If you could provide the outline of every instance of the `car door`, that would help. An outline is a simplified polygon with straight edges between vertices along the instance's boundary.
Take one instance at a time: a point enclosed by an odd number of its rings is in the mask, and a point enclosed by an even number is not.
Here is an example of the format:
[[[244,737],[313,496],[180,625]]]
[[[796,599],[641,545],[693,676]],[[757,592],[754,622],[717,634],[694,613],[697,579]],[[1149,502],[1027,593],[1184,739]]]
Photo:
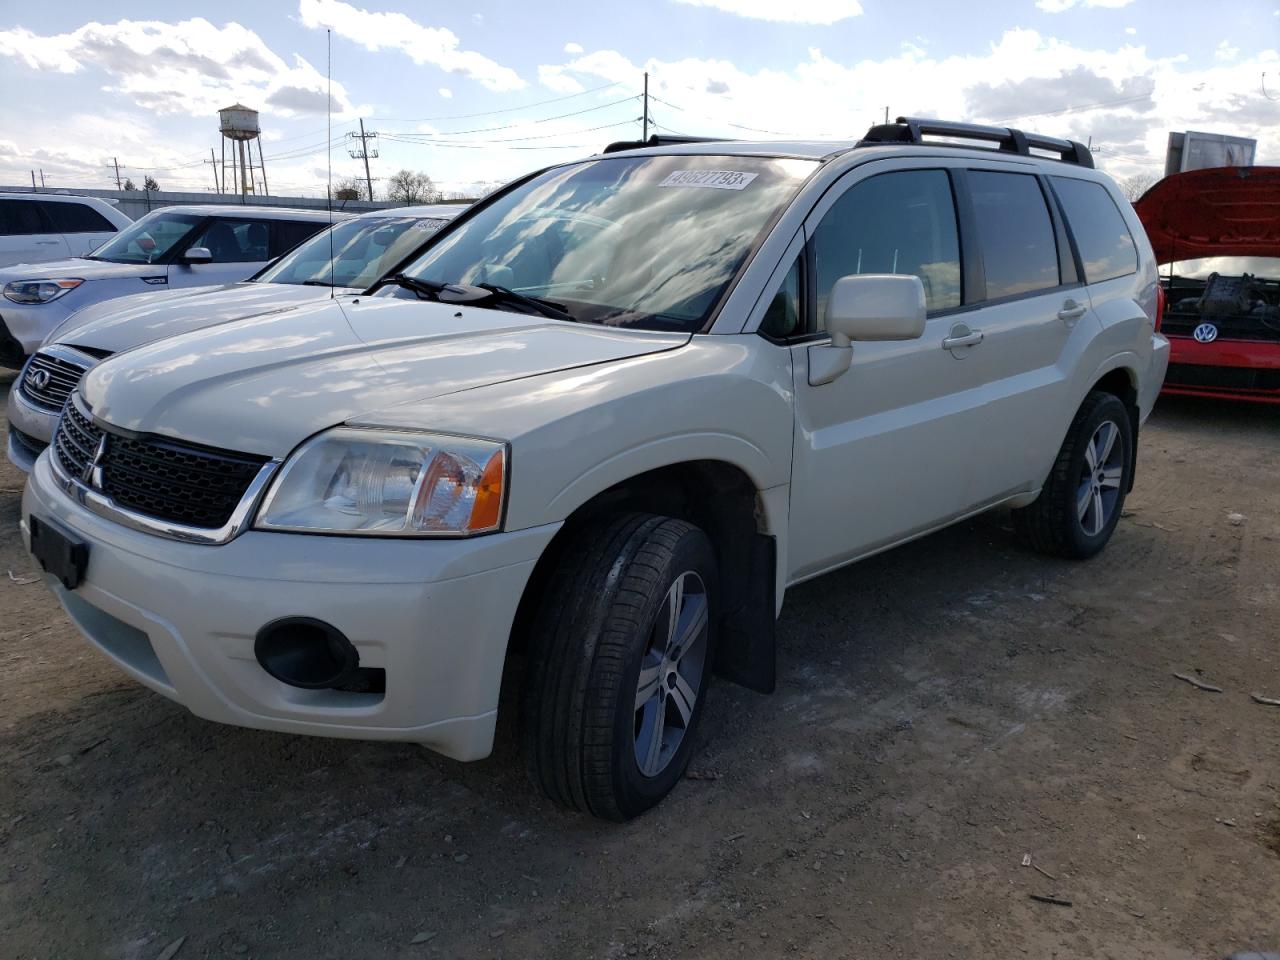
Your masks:
[[[981,265],[981,301],[969,324],[982,335],[981,351],[973,355],[984,367],[986,402],[984,420],[989,438],[982,457],[975,459],[968,476],[973,500],[989,502],[1037,488],[1061,443],[1061,412],[1071,404],[1069,394],[1079,355],[1095,335],[1097,327],[1059,209],[1046,179],[1032,165],[991,162],[966,168],[960,175]]]
[[[38,263],[68,257],[68,247],[61,234],[56,231],[37,201],[18,198],[0,200],[0,266],[8,266],[21,263]]]
[[[187,249],[202,247],[209,250],[213,260],[208,263],[184,263],[181,250],[176,262],[168,269],[168,281],[171,288],[229,283],[245,280],[264,266],[269,259],[270,221],[256,218],[215,217],[210,219],[186,244]]]
[[[976,500],[966,476],[991,442],[983,415],[987,369],[979,360],[982,344],[961,331],[972,315],[966,312],[955,174],[947,161],[896,162],[891,172],[877,162],[854,170],[816,207],[806,223],[806,334],[791,342],[795,375],[795,427],[788,567],[791,580],[801,579],[927,530],[974,509]],[[842,276],[862,273],[917,274],[925,286],[928,314],[923,337],[907,342],[854,342],[849,368],[829,382],[821,382],[825,351],[835,350],[823,333],[823,310],[832,285]]]
[[[96,210],[86,204],[68,200],[42,200],[41,205],[56,230],[60,232],[65,241],[70,256],[86,256],[116,233],[117,229],[113,223]]]

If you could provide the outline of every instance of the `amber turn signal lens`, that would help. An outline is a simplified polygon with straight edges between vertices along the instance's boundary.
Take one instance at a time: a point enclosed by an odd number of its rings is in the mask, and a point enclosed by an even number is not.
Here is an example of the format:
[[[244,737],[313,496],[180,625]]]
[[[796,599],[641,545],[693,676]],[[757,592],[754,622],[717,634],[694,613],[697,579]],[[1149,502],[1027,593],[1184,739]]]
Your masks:
[[[470,531],[482,531],[498,529],[503,499],[503,487],[505,479],[505,451],[495,451],[486,464],[477,485],[475,498],[468,527]]]

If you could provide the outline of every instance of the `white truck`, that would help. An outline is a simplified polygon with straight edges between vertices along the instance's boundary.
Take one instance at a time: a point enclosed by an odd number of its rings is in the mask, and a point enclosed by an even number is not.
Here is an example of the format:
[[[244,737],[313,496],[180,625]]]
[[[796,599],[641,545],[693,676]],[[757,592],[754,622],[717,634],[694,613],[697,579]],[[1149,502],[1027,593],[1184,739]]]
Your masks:
[[[760,691],[774,688],[774,624],[789,586],[999,505],[1013,507],[1016,527],[1034,548],[1084,559],[1110,539],[1134,476],[1138,431],[1160,388],[1169,346],[1155,330],[1158,274],[1136,215],[1082,145],[1017,131],[902,118],[853,143],[654,142],[616,145],[602,156],[541,170],[486,198],[436,235],[419,258],[369,294],[206,329],[117,354],[91,369],[67,405],[51,448],[37,460],[23,500],[23,534],[65,608],[90,641],[133,677],[205,718],[264,729],[329,736],[416,741],[463,761],[490,753],[504,666],[522,664],[522,732],[534,781],[560,804],[623,820],[659,802],[686,770],[712,673]]]

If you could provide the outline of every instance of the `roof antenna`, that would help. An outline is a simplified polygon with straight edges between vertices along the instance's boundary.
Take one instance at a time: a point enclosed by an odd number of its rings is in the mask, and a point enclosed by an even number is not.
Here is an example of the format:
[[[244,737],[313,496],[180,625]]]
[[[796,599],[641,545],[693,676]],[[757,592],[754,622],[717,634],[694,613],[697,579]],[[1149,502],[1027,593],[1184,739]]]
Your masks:
[[[327,130],[329,145],[327,156],[327,199],[329,218],[329,246],[330,258],[329,262],[330,292],[330,300],[335,299],[334,276],[333,203],[332,178],[332,140],[331,45],[331,28],[326,28],[327,44]]]

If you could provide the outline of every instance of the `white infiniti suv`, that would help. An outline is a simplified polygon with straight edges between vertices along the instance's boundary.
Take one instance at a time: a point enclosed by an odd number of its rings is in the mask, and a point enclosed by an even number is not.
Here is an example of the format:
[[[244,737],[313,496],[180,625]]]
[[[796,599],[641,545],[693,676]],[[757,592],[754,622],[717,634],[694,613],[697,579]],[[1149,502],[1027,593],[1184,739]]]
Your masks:
[[[185,334],[110,358],[88,372],[26,487],[23,532],[61,602],[90,641],[137,680],[209,719],[265,729],[329,736],[417,741],[463,761],[490,753],[504,663],[523,658],[523,736],[535,782],[559,803],[622,820],[659,802],[687,767],[712,673],[765,692],[774,688],[774,622],[789,586],[1000,504],[1014,506],[1017,528],[1035,548],[1084,559],[1106,545],[1133,480],[1138,431],[1160,388],[1169,345],[1154,329],[1158,281],[1150,247],[1132,210],[1081,145],[1003,129],[900,119],[853,143],[652,143],[537,172],[490,196],[436,235],[419,258],[376,293]],[[971,139],[972,147],[930,142],[933,134]]]

